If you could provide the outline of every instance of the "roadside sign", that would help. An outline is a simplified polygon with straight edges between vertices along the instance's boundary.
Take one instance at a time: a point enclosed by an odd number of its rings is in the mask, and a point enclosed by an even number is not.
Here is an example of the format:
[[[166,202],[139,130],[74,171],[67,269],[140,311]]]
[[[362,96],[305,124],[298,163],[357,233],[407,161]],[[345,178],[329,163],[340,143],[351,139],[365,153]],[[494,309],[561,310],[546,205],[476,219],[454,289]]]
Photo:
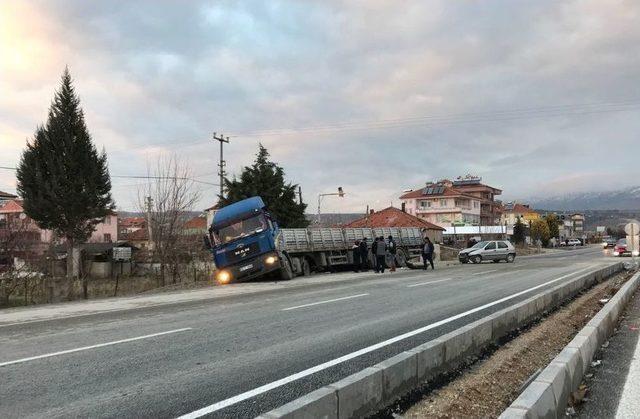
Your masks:
[[[113,250],[113,260],[118,261],[127,261],[131,259],[131,253],[132,255],[131,248],[129,247],[114,247]]]
[[[640,224],[634,221],[629,223],[625,225],[624,229],[627,235],[632,236],[636,236],[640,234]]]
[[[604,226],[597,226],[596,229],[597,232],[601,233],[606,231],[606,227]]]
[[[640,236],[638,235],[629,235],[626,237],[627,243],[627,250],[631,252],[631,254],[633,257],[637,256],[640,251]]]

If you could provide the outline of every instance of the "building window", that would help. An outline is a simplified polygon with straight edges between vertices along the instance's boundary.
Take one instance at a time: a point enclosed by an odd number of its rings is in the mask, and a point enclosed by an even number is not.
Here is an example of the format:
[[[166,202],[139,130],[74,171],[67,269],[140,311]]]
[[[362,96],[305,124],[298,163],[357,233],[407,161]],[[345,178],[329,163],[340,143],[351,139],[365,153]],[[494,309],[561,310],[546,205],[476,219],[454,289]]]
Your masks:
[[[476,201],[474,201],[473,204],[473,208],[476,209],[479,207],[479,203]]]
[[[111,223],[111,218],[112,217],[109,216],[105,217],[104,222],[106,225],[110,225]]]
[[[110,243],[111,241],[111,234],[109,233],[104,233],[103,237],[104,241],[105,242]]]
[[[431,206],[431,201],[424,200],[426,201],[420,201],[420,208],[430,208]]]
[[[447,200],[445,199],[440,199],[440,206],[442,207],[446,207],[447,205]]]

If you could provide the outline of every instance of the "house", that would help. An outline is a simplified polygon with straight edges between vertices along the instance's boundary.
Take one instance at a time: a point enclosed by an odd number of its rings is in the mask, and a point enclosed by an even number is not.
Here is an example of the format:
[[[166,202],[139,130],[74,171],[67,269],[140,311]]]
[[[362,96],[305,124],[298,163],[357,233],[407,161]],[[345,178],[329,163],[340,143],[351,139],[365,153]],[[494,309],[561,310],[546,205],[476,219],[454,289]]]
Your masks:
[[[118,221],[118,237],[123,240],[125,240],[129,234],[141,229],[146,228],[146,219],[143,217],[126,217],[120,218],[119,216]]]
[[[214,214],[219,210],[219,206],[220,205],[216,204],[204,210],[204,212],[206,216],[206,222],[207,228],[212,225]]]
[[[144,250],[149,250],[150,248],[149,232],[147,228],[143,228],[128,234],[127,241],[137,248]]]
[[[496,225],[499,221],[502,207],[500,201],[495,200],[495,196],[502,194],[501,190],[481,183],[481,178],[468,176],[464,178],[459,178],[455,181],[443,180],[436,182],[428,182],[424,188],[408,191],[400,197],[402,204],[408,213],[417,217],[444,228],[454,225],[458,226],[471,225]]]
[[[512,226],[516,224],[518,218],[520,218],[522,222],[528,225],[531,222],[536,220],[541,219],[541,215],[536,211],[530,208],[529,204],[513,203],[508,203],[504,206],[504,210],[501,219],[501,224],[504,225]]]
[[[6,226],[10,220],[21,219],[20,228],[23,230],[27,229],[38,234],[40,243],[50,243],[53,238],[53,231],[42,229],[29,217],[25,214],[23,206],[23,201],[19,199],[0,200],[0,223],[4,220]],[[118,241],[117,216],[116,212],[110,212],[100,223],[96,225],[94,231],[87,242],[98,243],[108,243]],[[11,228],[16,228],[14,222]]]
[[[112,243],[118,241],[118,220],[117,213],[111,211],[102,221],[95,226],[93,232],[87,241],[90,243]]]
[[[426,236],[433,241],[438,243],[442,242],[442,234],[445,229],[439,226],[405,212],[400,209],[393,207],[389,207],[377,212],[372,211],[366,216],[346,224],[345,227],[358,228],[374,228],[397,227],[415,227],[426,230]]]
[[[184,224],[183,229],[183,233],[186,235],[203,235],[207,233],[207,227],[208,229],[207,220],[207,216],[198,216],[189,220]]]
[[[6,192],[0,191],[0,202],[7,200],[11,200],[19,198],[17,196]]]

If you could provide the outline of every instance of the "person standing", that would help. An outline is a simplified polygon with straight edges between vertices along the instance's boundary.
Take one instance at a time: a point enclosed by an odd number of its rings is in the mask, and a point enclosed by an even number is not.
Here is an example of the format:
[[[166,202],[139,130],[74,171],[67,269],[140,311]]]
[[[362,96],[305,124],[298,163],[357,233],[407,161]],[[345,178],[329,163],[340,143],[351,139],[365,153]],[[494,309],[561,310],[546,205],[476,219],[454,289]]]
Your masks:
[[[368,252],[367,238],[365,237],[360,241],[359,248],[360,253],[361,269],[363,271],[368,271],[369,267]]]
[[[353,246],[352,247],[352,252],[353,262],[354,272],[358,273],[360,271],[361,265],[360,241],[356,240]]]
[[[396,255],[397,251],[396,244],[391,235],[389,235],[388,238],[388,250],[390,257],[390,272],[395,272],[396,270]]]
[[[376,268],[376,272],[383,273],[385,269],[386,265],[385,261],[387,252],[387,247],[384,240],[384,237],[380,236],[378,239],[376,247],[376,260],[377,264]]]
[[[377,251],[377,249],[379,238],[375,236],[371,246],[371,252],[373,260],[374,268],[374,270],[377,274],[379,270],[378,266]]]
[[[424,243],[422,251],[422,253],[424,264],[424,270],[428,270],[428,264],[431,264],[432,270],[436,269],[434,267],[433,260],[434,246],[430,239],[426,236]]]

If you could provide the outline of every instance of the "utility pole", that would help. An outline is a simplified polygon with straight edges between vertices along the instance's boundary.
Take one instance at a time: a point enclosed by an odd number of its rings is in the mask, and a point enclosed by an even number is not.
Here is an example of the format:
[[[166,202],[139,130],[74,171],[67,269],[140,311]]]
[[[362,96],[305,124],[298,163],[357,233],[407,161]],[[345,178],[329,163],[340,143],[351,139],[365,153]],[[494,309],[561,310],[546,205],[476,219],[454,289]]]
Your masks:
[[[153,200],[151,196],[147,196],[145,200],[146,213],[147,217],[147,224],[149,240],[149,250],[153,250],[154,246],[153,247],[152,232],[152,210]]]
[[[229,137],[224,138],[224,135],[217,136],[215,131],[213,134],[213,140],[219,141],[220,145],[220,158],[219,165],[220,187],[220,198],[222,198],[224,193],[224,186],[225,170],[226,162],[223,156],[223,147],[224,143],[229,143]]]

